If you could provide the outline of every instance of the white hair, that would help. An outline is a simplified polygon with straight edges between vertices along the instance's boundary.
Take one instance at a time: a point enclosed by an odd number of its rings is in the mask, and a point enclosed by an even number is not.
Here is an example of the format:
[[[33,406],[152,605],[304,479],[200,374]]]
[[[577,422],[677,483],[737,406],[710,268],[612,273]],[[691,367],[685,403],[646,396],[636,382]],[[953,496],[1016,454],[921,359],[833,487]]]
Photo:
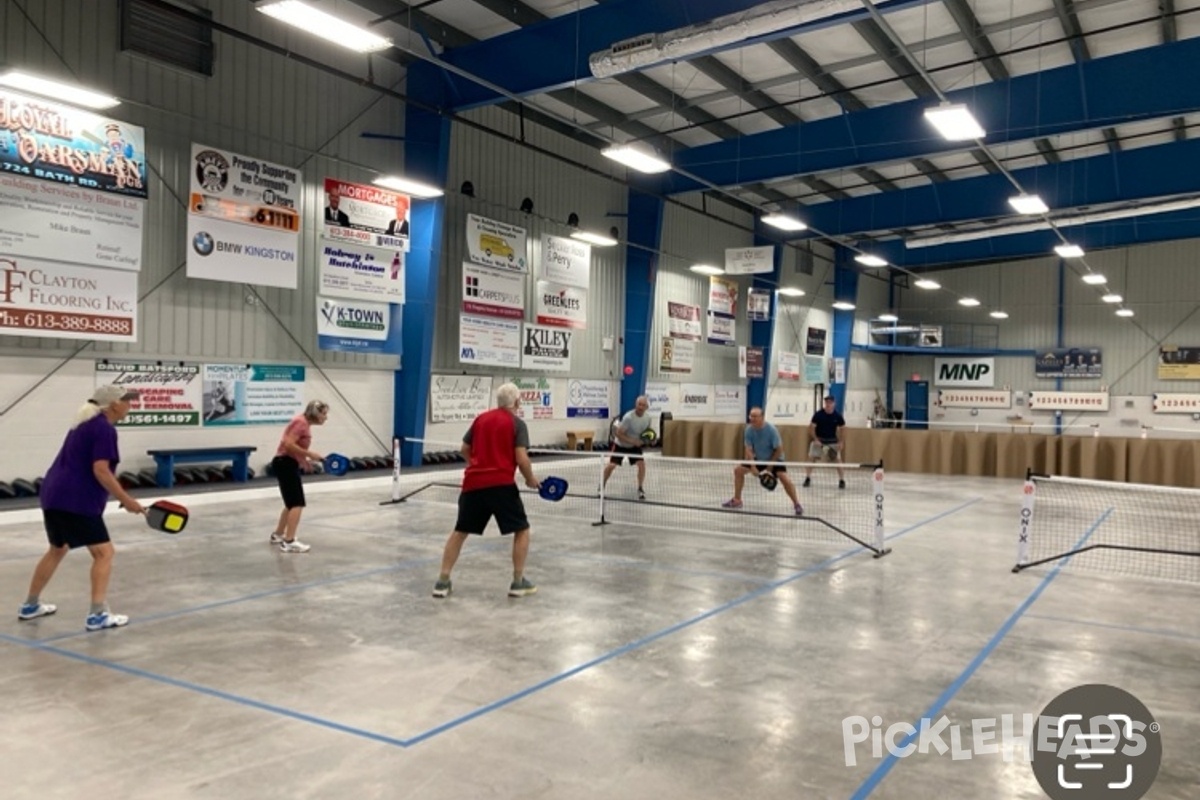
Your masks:
[[[517,386],[510,382],[502,385],[497,389],[495,395],[498,408],[514,408],[519,397],[519,390]]]

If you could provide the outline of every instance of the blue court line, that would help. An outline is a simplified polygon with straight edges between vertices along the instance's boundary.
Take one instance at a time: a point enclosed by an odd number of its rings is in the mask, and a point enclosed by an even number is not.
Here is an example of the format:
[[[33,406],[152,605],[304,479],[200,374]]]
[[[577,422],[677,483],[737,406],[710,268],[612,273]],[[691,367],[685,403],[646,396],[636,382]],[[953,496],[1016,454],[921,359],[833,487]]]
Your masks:
[[[389,736],[175,678],[52,646],[41,641],[23,639],[0,632],[0,641],[23,646],[208,696],[389,745],[404,748],[417,744],[562,681],[588,668],[605,662],[763,595],[849,557],[863,553],[862,548],[854,548],[810,568],[768,585],[702,614],[640,639],[467,714],[407,739]],[[977,498],[904,528],[886,537],[890,541],[957,512],[978,502],[982,498]]]
[[[1097,621],[1030,613],[1026,618],[1070,625],[1096,627],[1120,631],[1182,639],[1192,641],[1200,641],[1200,636],[1167,629],[1148,628],[1139,626],[1110,623]]]
[[[1020,619],[1058,575],[1060,571],[1070,560],[1069,556],[1058,562],[1023,602],[1007,619],[962,672],[918,719],[914,728],[918,732],[907,736],[897,745],[897,749],[903,748],[919,735],[921,720],[933,720],[974,674]],[[862,800],[872,793],[899,761],[890,751],[852,795],[850,800]],[[1072,549],[1077,549],[1083,546],[1086,542],[1115,509],[1109,508],[1095,521],[1088,528]]]

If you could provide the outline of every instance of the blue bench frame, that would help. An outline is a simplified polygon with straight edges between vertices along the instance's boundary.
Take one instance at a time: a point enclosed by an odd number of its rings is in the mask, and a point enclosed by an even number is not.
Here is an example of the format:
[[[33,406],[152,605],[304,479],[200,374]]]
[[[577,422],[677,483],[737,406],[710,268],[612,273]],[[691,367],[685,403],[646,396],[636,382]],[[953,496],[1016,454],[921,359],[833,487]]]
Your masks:
[[[245,483],[249,477],[249,454],[256,451],[257,447],[227,447],[184,449],[152,450],[146,452],[155,459],[157,465],[156,484],[163,488],[171,488],[174,484],[174,471],[176,463],[202,463],[232,461],[232,480]]]

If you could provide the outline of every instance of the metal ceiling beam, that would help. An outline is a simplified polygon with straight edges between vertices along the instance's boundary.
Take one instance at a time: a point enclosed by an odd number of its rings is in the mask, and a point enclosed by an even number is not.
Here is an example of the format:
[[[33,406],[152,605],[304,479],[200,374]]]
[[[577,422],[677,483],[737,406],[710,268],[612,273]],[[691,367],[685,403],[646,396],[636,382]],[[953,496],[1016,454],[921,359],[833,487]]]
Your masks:
[[[729,139],[739,137],[742,133],[732,126],[700,108],[690,105],[688,101],[644,74],[638,73],[630,73],[615,77],[618,82],[650,99],[658,105],[660,110],[670,110],[721,139]]]
[[[799,116],[780,106],[778,102],[763,92],[753,89],[745,78],[713,56],[702,56],[686,62],[696,69],[736,95],[742,101],[761,111],[781,126],[791,126],[801,121]]]
[[[1054,211],[1135,201],[1177,195],[1200,193],[1200,138],[1067,161],[1056,165],[1040,165],[1011,172],[1027,191],[1039,194]],[[950,222],[958,224],[992,218],[1013,218],[1013,213],[1006,202],[1013,189],[1004,176],[987,175],[808,206],[805,221],[829,236],[843,237],[904,227],[917,228]]]
[[[1161,34],[1163,43],[1172,43],[1177,41],[1177,32],[1175,16],[1176,12],[1174,0],[1159,0],[1159,6],[1161,17]],[[1173,120],[1175,139],[1181,141],[1187,139],[1187,131],[1183,117],[1178,117]]]
[[[518,0],[474,0],[474,2],[495,14],[521,27],[525,27],[543,21],[548,17],[535,9]]]
[[[853,23],[852,26],[880,57],[918,98],[937,98],[937,90],[926,81],[917,68],[892,42],[884,31],[874,19],[865,19]]]
[[[989,145],[1028,140],[1142,120],[1176,116],[1200,110],[1200,82],[1180,80],[1147,82],[1147,75],[1190,75],[1200,61],[1200,39],[1187,39],[1176,43],[1120,54],[948,93],[952,101],[968,102],[986,130]],[[802,130],[794,126],[678,151],[675,164],[718,186],[773,180],[793,175],[827,172],[963,151],[962,144],[943,141],[930,130],[922,116],[928,100],[911,100],[832,118],[802,123]],[[671,193],[697,190],[700,185],[675,173],[661,179],[661,189]]]
[[[807,53],[791,39],[779,39],[768,44],[769,48],[786,61],[801,77],[810,81],[845,110],[851,112],[865,110],[867,106],[851,92],[836,78],[829,74]]]
[[[1086,38],[1078,21],[1077,11],[1073,0],[1054,0],[1054,7],[1063,29],[1070,38],[1070,47],[1076,62],[1081,64],[1092,60]],[[1111,153],[1120,152],[1119,138],[1114,129],[1110,127],[1103,130],[1104,139]]]

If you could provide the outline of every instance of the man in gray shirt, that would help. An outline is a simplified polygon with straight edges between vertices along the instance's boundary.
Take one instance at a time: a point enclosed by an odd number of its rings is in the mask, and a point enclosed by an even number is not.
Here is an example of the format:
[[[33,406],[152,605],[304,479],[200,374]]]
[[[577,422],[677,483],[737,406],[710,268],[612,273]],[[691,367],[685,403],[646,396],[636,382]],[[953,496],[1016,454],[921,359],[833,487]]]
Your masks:
[[[651,418],[648,412],[649,406],[648,398],[643,395],[636,399],[635,408],[623,416],[613,430],[613,438],[609,462],[605,467],[603,475],[602,488],[606,485],[613,471],[627,458],[630,464],[637,464],[637,496],[639,500],[645,500],[644,486],[645,468],[642,446],[642,435],[650,428]]]

